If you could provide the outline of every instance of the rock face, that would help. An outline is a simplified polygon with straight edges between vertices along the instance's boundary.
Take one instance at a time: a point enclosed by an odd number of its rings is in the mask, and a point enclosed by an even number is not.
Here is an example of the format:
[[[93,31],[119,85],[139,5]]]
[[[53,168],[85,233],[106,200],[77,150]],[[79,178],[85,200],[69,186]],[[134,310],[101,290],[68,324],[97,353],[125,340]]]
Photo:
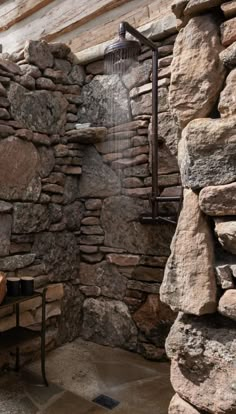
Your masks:
[[[224,65],[229,68],[234,68],[236,65],[236,42],[234,42],[227,48],[220,53],[220,58]]]
[[[25,203],[14,203],[13,223],[13,227],[12,229],[14,233],[29,233],[38,232],[46,230],[49,225],[50,220],[49,219],[49,214],[47,206],[39,204]]]
[[[196,407],[200,412],[219,413],[234,412],[236,405],[235,382],[235,363],[236,327],[234,323],[228,319],[218,315],[199,317],[184,315],[180,314],[175,323],[171,329],[166,345],[167,354],[172,359],[171,370],[171,379],[174,390],[185,400]]]
[[[172,71],[169,97],[171,108],[178,125],[182,128],[190,121],[195,118],[206,117],[212,110],[222,86],[224,79],[224,72],[223,65],[219,59],[219,53],[222,49],[218,33],[218,28],[213,19],[210,15],[205,15],[192,18],[184,29],[178,34],[174,48],[174,55],[172,63]],[[191,70],[189,70],[189,62],[191,62]]]
[[[178,394],[175,394],[170,403],[168,414],[200,414],[198,410],[197,410],[181,398],[180,398]]]
[[[131,318],[127,306],[122,302],[113,300],[112,302],[104,299],[95,299],[91,298],[85,300],[83,308],[84,318],[82,328],[82,336],[84,339],[93,341],[105,345],[123,347],[130,350],[135,350],[136,346],[136,340],[137,330],[134,323]]]
[[[167,262],[165,270],[164,279],[160,291],[162,301],[167,304],[175,311],[181,311],[197,315],[214,312],[216,309],[216,283],[213,264],[213,250],[211,233],[206,219],[200,209],[198,203],[198,196],[190,190],[185,190],[183,208],[180,215],[175,235],[171,245],[171,254]]]
[[[220,243],[223,247],[226,250],[234,254],[236,254],[236,221],[231,218],[222,219],[218,218],[220,219],[215,219],[215,231],[218,237],[218,239]]]
[[[31,40],[26,43],[24,50],[24,56],[27,62],[32,63],[39,67],[42,70],[53,66],[54,59],[49,46],[45,41],[33,41]]]
[[[75,236],[71,233],[67,232],[57,233],[46,232],[42,232],[35,236],[35,240],[32,251],[39,257],[43,257],[43,261],[46,268],[46,272],[51,274],[50,278],[52,282],[74,279],[77,277],[79,263],[78,254],[78,249]]]
[[[179,145],[179,151],[178,156],[182,182],[184,186],[190,187],[196,189],[212,185],[228,184],[236,180],[236,164],[235,160],[236,144],[236,117],[231,117],[226,119],[214,119],[206,118],[193,120],[184,130]]]
[[[97,75],[90,83],[83,87],[81,98],[82,104],[79,109],[78,116],[80,123],[92,122],[92,126],[112,126],[116,123],[125,123],[131,121],[127,90],[125,88],[117,75],[105,76]]]
[[[66,111],[68,103],[61,92],[52,92],[43,90],[41,91],[34,91],[30,92],[23,87],[15,83],[11,83],[8,96],[11,106],[12,113],[16,120],[22,122],[25,127],[31,129],[32,131],[51,134],[55,134],[61,132],[66,122]],[[32,112],[32,107],[34,107],[34,112]]]
[[[116,194],[120,192],[120,182],[119,178],[112,169],[104,164],[102,158],[99,154],[94,147],[88,147],[84,153],[83,166],[83,174],[80,180],[79,184],[79,188],[80,196],[85,198],[92,197],[107,197]]]
[[[219,302],[218,311],[223,315],[235,321],[236,321],[236,289],[231,289],[229,290],[228,290],[224,293]]]
[[[101,216],[101,222],[105,232],[105,245],[110,247],[123,248],[131,253],[155,255],[158,250],[158,255],[169,255],[169,247],[173,233],[173,225],[165,226],[165,234],[161,231],[156,226],[146,225],[145,226],[140,223],[140,216],[149,210],[149,205],[147,201],[124,196],[114,196],[104,200]],[[142,243],[138,242],[141,238]]]
[[[199,204],[202,211],[206,214],[212,216],[223,216],[236,215],[236,183],[231,183],[231,184],[220,186],[212,186],[206,187],[201,190],[199,197]]]
[[[39,176],[39,172],[40,162],[38,153],[33,144],[19,139],[15,137],[10,137],[0,141],[0,198],[8,200],[16,200],[21,199],[26,200],[35,201],[39,198],[41,187]]]
[[[221,91],[220,98],[218,108],[222,118],[228,117],[234,115],[236,115],[236,103],[234,91],[235,91],[236,83],[236,69],[235,69],[231,71],[226,80],[226,85],[222,92]]]
[[[11,214],[0,214],[0,226],[1,230],[0,235],[0,256],[5,256],[9,254],[11,234],[12,224],[12,218]]]

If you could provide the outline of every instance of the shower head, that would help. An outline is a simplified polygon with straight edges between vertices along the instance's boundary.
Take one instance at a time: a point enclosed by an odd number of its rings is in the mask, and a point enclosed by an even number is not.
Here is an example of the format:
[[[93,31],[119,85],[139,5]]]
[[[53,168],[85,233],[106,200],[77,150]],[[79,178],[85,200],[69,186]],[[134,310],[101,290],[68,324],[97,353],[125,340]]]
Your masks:
[[[124,35],[120,35],[119,40],[112,44],[107,47],[104,54],[105,60],[105,72],[108,74],[121,74],[125,72],[132,63],[132,62],[136,61],[141,48],[140,43],[136,41],[126,39]]]

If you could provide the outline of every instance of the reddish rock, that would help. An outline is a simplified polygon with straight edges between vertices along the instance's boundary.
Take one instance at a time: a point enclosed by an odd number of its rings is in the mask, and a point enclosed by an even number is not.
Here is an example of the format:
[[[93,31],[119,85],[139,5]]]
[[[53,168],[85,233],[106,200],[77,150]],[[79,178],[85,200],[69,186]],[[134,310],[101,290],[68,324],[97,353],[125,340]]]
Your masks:
[[[107,261],[112,264],[114,264],[120,266],[135,266],[137,265],[139,261],[139,257],[138,255],[120,254],[110,254],[106,256]]]
[[[221,24],[220,28],[221,32],[221,36],[222,44],[225,46],[227,46],[231,44],[235,41],[236,41],[236,17],[232,18],[233,19],[228,20]]]

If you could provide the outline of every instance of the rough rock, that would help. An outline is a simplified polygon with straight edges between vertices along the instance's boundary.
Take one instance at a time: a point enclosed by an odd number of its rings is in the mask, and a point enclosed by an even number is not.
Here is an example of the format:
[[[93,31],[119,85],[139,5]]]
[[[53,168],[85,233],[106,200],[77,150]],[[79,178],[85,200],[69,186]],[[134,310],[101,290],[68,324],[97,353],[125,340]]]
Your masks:
[[[201,317],[197,317],[180,314],[172,328],[166,343],[166,350],[168,355],[171,360],[171,380],[174,390],[185,400],[197,408],[200,412],[219,413],[223,413],[234,412],[236,404],[235,383],[235,357],[236,335],[236,326],[234,322],[217,314]]]
[[[174,0],[171,4],[171,9],[173,13],[174,13],[178,20],[179,19],[183,16],[183,14],[184,10],[189,1],[190,0]]]
[[[163,112],[158,115],[158,129],[159,127],[158,134],[159,138],[162,139],[170,150],[173,155],[176,155],[177,153],[178,142],[179,138],[179,134],[177,126],[171,113],[169,112]]]
[[[71,51],[71,49],[64,43],[57,42],[55,43],[50,43],[48,44],[50,51],[55,58],[64,59],[66,59],[70,53]]]
[[[40,146],[38,149],[39,154],[40,158],[40,176],[43,178],[48,177],[52,171],[54,167],[55,163],[55,159],[53,151],[51,148],[47,148],[46,146]]]
[[[135,322],[139,330],[145,335],[146,339],[148,339],[154,344],[159,347],[164,347],[166,338],[169,332],[171,326],[174,321],[176,316],[171,310],[171,309],[161,302],[159,295],[154,294],[150,294],[140,308],[132,315]]]
[[[175,394],[170,403],[168,414],[200,414],[198,410],[185,401],[177,394]]]
[[[21,122],[27,128],[37,132],[52,134],[61,133],[66,122],[66,110],[68,105],[67,101],[60,92],[50,92],[45,90],[28,92],[25,88],[15,83],[12,83],[9,90],[8,97],[11,104],[11,108],[12,114],[16,120]],[[31,111],[33,107],[35,111]]]
[[[81,335],[85,340],[89,340],[103,345],[114,346],[125,348],[131,350],[136,350],[136,344],[137,328],[132,320],[126,305],[120,301],[89,298],[85,300],[83,307],[83,322]]]
[[[47,229],[49,225],[49,214],[48,209],[45,205],[30,203],[22,203],[16,202],[18,203],[14,203],[13,220],[12,231],[17,234],[24,233],[31,233],[43,231]]]
[[[169,97],[171,109],[178,124],[182,129],[190,121],[195,118],[205,117],[211,112],[218,97],[219,91],[221,90],[224,79],[224,70],[223,65],[219,59],[219,54],[222,48],[218,34],[218,28],[211,15],[206,15],[192,18],[184,29],[178,34],[174,48],[174,55],[172,63],[172,71]],[[189,63],[191,60],[191,72],[189,69]]]
[[[89,122],[95,126],[105,126],[112,127],[117,121],[120,123],[125,123],[131,121],[130,115],[128,95],[127,91],[119,79],[118,75],[108,76],[98,75],[88,84],[83,87],[81,97],[83,103],[79,108],[78,114],[80,123],[85,123]]]
[[[134,87],[139,87],[137,86],[143,85],[149,82],[151,73],[152,71],[152,60],[145,60],[142,64],[138,64],[134,66],[132,66],[128,72],[123,75],[122,79],[126,87],[130,90]]]
[[[75,201],[75,202],[68,205],[64,207],[64,215],[66,222],[67,228],[70,230],[79,230],[82,217],[83,217],[84,209],[83,204],[79,201]]]
[[[40,69],[36,66],[28,64],[24,64],[20,66],[22,73],[27,75],[31,76],[36,79],[40,77],[41,77],[41,73]]]
[[[62,344],[73,340],[79,336],[81,332],[82,314],[82,308],[84,297],[81,293],[78,285],[74,285],[67,282],[64,286],[64,296],[61,305],[61,315],[59,321],[57,341],[58,344]]]
[[[199,198],[199,204],[202,211],[206,214],[212,216],[223,216],[236,215],[236,183],[232,183],[227,185],[215,186],[211,186],[203,188],[200,193]]]
[[[1,200],[0,203],[0,213],[6,213],[11,212],[13,208],[13,204]]]
[[[35,254],[26,254],[24,255],[17,255],[7,256],[3,258],[0,258],[0,269],[4,271],[14,271],[17,269],[23,268],[28,266],[32,264],[34,262],[35,258]]]
[[[223,11],[226,18],[228,18],[236,16],[236,4],[235,0],[230,0],[232,1],[227,1],[227,2],[222,4],[221,7],[222,11]]]
[[[221,39],[223,46],[227,46],[232,44],[236,39],[236,17],[232,18],[233,19],[228,20],[221,24],[220,28],[221,34]]]
[[[188,126],[184,129],[179,145],[179,149],[178,154],[181,177],[183,185],[195,189],[212,185],[216,185],[227,184],[236,180],[236,165],[235,161],[236,143],[236,117],[232,117],[225,119],[197,119],[190,122]]]
[[[222,3],[222,0],[189,0],[184,10],[184,15],[188,16],[192,16],[200,14],[203,12],[205,12],[208,10],[218,6]]]
[[[226,80],[226,85],[220,95],[220,101],[219,99],[218,109],[220,113],[222,118],[229,117],[233,115],[236,115],[236,104],[235,93],[234,93],[236,86],[236,69],[235,69],[231,71]]]
[[[134,117],[136,116],[145,114],[150,115],[152,114],[152,94],[150,93],[144,93],[131,100],[131,104],[132,116]],[[169,110],[168,99],[168,92],[167,88],[163,87],[158,89],[158,112],[160,113],[165,112]]]
[[[11,73],[7,76],[10,76],[10,74],[19,75],[21,74],[21,68],[15,63],[10,60],[6,59],[0,59],[0,70],[5,71],[3,72],[7,72]]]
[[[229,68],[232,68],[236,66],[236,42],[234,42],[227,48],[220,53],[220,58],[224,65]]]
[[[159,255],[169,255],[169,248],[174,229],[172,225],[165,225],[162,232],[160,230],[161,226],[144,225],[140,223],[140,216],[149,210],[149,205],[148,201],[124,196],[115,196],[104,199],[101,215],[101,223],[105,233],[105,245],[110,247],[121,248],[133,254],[143,254],[156,255],[157,251]],[[142,243],[138,242],[142,239]]]
[[[0,237],[0,256],[7,256],[9,253],[11,241],[10,242],[11,234],[12,222],[12,218],[11,214],[0,214],[0,230],[1,228]]]
[[[197,315],[214,312],[216,309],[216,283],[214,269],[213,242],[210,229],[206,218],[201,211],[198,204],[198,196],[190,190],[185,190],[183,207],[178,222],[176,232],[171,244],[171,255],[167,262],[165,270],[164,279],[160,291],[162,301],[170,306],[175,311],[180,311]]]
[[[31,40],[26,43],[24,50],[24,56],[27,62],[30,63],[34,64],[41,69],[45,69],[48,67],[52,67],[54,59],[49,46],[45,41],[35,41]]]
[[[215,221],[215,231],[217,236],[220,243],[223,247],[226,250],[234,254],[236,254],[236,221],[231,218],[217,218],[213,221]]]
[[[229,290],[228,290],[224,293],[219,302],[218,311],[223,315],[235,321],[236,321],[236,289],[231,289]]]
[[[102,158],[99,154],[94,147],[90,146],[85,151],[83,163],[83,173],[80,179],[79,186],[79,193],[82,198],[86,198],[109,197],[110,195],[114,195],[120,192],[120,181],[118,176],[114,172],[111,168],[104,164]]]
[[[103,127],[92,127],[88,128],[80,128],[75,130],[71,130],[66,133],[67,138],[67,142],[72,143],[90,144],[99,143],[105,141],[107,136],[107,129]]]
[[[217,281],[222,288],[223,289],[230,289],[234,288],[234,284],[232,272],[230,267],[227,263],[226,265],[218,265],[216,268]]]
[[[10,137],[0,141],[0,198],[7,200],[20,200],[18,199],[33,201],[37,201],[40,194],[41,186],[39,176],[39,167],[40,165],[38,152],[37,151],[33,144],[19,139],[15,137]]]
[[[74,65],[68,77],[68,79],[71,84],[82,85],[83,85],[85,78],[86,75],[85,74],[84,67],[80,65]]]
[[[50,273],[50,280],[53,282],[58,282],[73,279],[77,277],[79,262],[79,255],[77,243],[76,238],[73,233],[65,232],[49,233],[51,232],[43,232],[35,235],[35,240],[32,251],[37,255],[35,256],[42,258],[46,268],[47,273]]]

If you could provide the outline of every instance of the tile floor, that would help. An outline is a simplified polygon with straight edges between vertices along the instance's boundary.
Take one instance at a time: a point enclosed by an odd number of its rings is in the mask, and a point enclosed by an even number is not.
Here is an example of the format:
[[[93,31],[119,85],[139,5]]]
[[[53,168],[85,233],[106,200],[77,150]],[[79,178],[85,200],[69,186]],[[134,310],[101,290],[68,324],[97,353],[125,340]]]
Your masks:
[[[19,374],[14,373],[3,375],[0,379],[0,414],[105,414],[109,413],[120,414],[168,414],[168,405],[173,393],[169,380],[169,364],[151,362],[144,359],[139,355],[86,342],[79,339],[55,350],[48,354],[46,363],[48,379],[51,385],[47,388],[39,386],[41,381],[40,374],[40,363],[37,361],[29,366]],[[118,406],[111,410],[99,406],[91,401],[100,394],[104,394],[120,402]]]

